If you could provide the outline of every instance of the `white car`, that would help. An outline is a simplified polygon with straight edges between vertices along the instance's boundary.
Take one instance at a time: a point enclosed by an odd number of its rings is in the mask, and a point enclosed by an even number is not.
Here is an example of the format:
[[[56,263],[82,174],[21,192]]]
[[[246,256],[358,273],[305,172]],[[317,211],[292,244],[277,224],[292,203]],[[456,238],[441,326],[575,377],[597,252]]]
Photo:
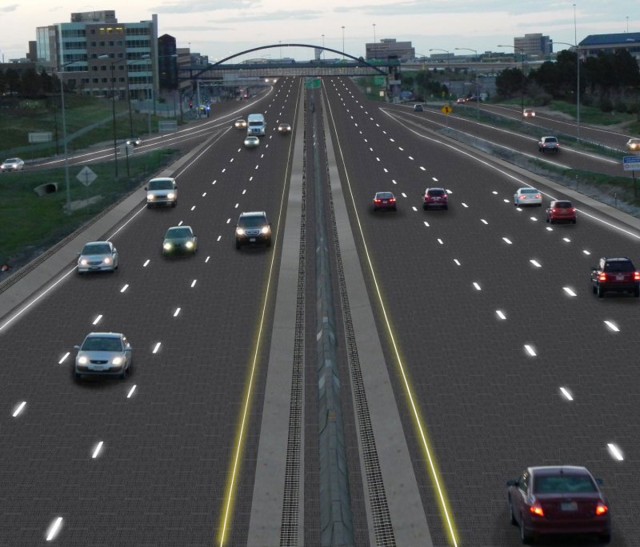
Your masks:
[[[255,136],[247,136],[244,140],[244,146],[247,148],[255,148],[259,146],[260,142],[260,141],[259,137]]]
[[[523,111],[523,117],[526,118],[531,117],[535,117],[536,115],[536,111],[531,108],[525,108]]]
[[[175,179],[170,177],[158,177],[150,180],[145,187],[147,195],[147,207],[150,208],[157,206],[167,206],[176,207],[177,204],[178,194],[177,184]]]
[[[111,242],[107,241],[95,241],[85,244],[79,256],[77,263],[77,271],[79,274],[91,272],[100,272],[104,271],[113,272],[118,269],[119,263],[119,255],[117,250]]]
[[[0,166],[0,171],[4,172],[7,171],[18,171],[23,169],[25,164],[23,160],[19,158],[9,158],[3,162]]]
[[[127,374],[131,372],[133,366],[132,359],[132,348],[126,337],[122,333],[104,332],[93,332],[88,334],[80,346],[73,346],[77,351],[74,370],[75,379],[80,379],[84,376],[117,376],[122,379],[126,378]]]
[[[514,195],[514,206],[532,205],[541,206],[542,204],[542,195],[540,191],[534,188],[530,187],[525,187],[518,189]]]

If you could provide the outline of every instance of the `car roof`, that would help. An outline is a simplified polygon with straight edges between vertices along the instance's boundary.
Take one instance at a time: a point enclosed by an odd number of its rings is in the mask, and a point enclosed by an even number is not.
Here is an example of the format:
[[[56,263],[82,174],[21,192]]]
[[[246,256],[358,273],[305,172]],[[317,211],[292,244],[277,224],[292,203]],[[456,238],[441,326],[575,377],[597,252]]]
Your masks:
[[[528,191],[539,192],[539,190],[533,187],[522,187],[517,190],[519,191]]]
[[[563,465],[557,466],[543,466],[529,467],[528,469],[531,474],[543,475],[547,475],[551,476],[563,473],[591,475],[587,468],[583,466]]]
[[[601,260],[604,260],[608,262],[622,261],[627,262],[627,261],[631,261],[630,258],[626,257],[602,257]]]
[[[447,191],[444,188],[440,187],[429,187],[425,189],[427,190],[426,191],[436,190]]]
[[[240,215],[240,217],[251,216],[265,216],[266,218],[266,212],[264,211],[250,211],[248,212],[242,212]]]
[[[105,337],[120,338],[125,336],[121,333],[111,332],[91,332],[85,337]]]
[[[149,180],[149,182],[158,181],[170,181],[175,182],[175,178],[169,177],[157,177]]]
[[[556,139],[557,141],[557,137],[553,136],[543,136],[542,139]]]
[[[193,231],[190,225],[181,225],[179,226],[175,226],[169,227],[167,231],[182,229],[186,229],[185,228],[190,230]]]

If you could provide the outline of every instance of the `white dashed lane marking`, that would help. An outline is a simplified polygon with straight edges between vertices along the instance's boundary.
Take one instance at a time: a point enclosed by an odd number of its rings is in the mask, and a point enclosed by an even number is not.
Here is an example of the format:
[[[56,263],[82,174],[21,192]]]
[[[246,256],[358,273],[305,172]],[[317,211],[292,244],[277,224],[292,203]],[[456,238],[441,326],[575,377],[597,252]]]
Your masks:
[[[560,391],[562,395],[565,399],[569,401],[574,401],[572,393],[566,388],[564,387],[560,387]]]

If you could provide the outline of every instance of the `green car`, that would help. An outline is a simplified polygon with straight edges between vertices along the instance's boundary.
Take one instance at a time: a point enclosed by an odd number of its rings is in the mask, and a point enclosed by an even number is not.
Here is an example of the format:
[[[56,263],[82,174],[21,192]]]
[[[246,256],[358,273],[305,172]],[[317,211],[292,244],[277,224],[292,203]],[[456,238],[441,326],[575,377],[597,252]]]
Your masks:
[[[175,226],[168,229],[164,237],[162,249],[163,256],[167,256],[181,254],[195,254],[197,250],[197,238],[194,234],[192,228],[189,226]]]

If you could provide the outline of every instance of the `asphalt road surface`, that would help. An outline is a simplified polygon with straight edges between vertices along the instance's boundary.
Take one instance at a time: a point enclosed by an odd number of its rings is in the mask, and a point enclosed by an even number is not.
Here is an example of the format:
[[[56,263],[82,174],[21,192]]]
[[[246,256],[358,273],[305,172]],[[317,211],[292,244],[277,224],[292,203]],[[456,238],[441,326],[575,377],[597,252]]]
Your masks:
[[[364,285],[362,293],[350,292],[354,321],[370,308],[374,330],[358,347],[390,518],[389,535],[382,545],[415,545],[411,534],[420,529],[420,545],[498,547],[519,545],[518,530],[508,523],[505,483],[530,465],[563,464],[585,465],[603,481],[613,517],[613,546],[633,546],[640,535],[640,496],[632,486],[638,475],[637,359],[638,299],[628,296],[594,297],[589,282],[590,267],[602,256],[628,256],[640,264],[638,221],[441,136],[437,128],[380,103],[368,102],[348,78],[325,78],[315,95],[331,150],[327,155],[340,242],[348,276],[356,259]],[[0,545],[261,545],[250,532],[262,508],[252,505],[265,442],[277,438],[262,411],[272,412],[273,340],[281,341],[279,305],[290,303],[291,287],[282,284],[290,267],[297,273],[297,249],[285,228],[299,217],[296,189],[304,178],[298,167],[323,140],[308,132],[309,97],[301,80],[286,78],[251,106],[266,116],[269,130],[255,151],[243,148],[244,133],[231,127],[236,112],[200,123],[197,149],[172,172],[180,188],[177,208],[147,210],[140,198],[108,234],[121,254],[117,273],[78,277],[70,261],[45,287],[1,317],[0,436]],[[308,257],[302,440],[302,491],[299,536],[264,545],[319,545],[318,423],[316,397],[314,260]],[[345,427],[356,545],[373,545],[381,532],[371,520],[375,508],[350,374],[343,373]],[[71,374],[76,345],[91,331],[123,331],[134,346],[134,372],[127,380],[74,382]],[[240,211],[266,210],[275,237],[271,248],[234,249],[234,225]],[[191,225],[200,241],[197,254],[168,260],[161,256],[162,237],[169,225]],[[578,207],[577,225],[548,225],[543,214],[549,198],[568,195]],[[443,186],[449,193],[450,209],[423,211],[421,197],[428,186]],[[544,207],[520,208],[512,204],[516,188],[533,184],[544,193]],[[372,212],[372,198],[376,191],[394,191],[398,212]],[[377,344],[387,381],[371,382]],[[293,123],[293,135],[278,135],[278,121]],[[310,236],[304,252],[312,257],[319,241]],[[338,356],[346,362],[345,334],[340,333]],[[343,311],[337,313],[340,330],[349,322]],[[405,519],[399,513],[403,493],[407,502]],[[287,405],[291,394],[288,385],[280,394]]]

